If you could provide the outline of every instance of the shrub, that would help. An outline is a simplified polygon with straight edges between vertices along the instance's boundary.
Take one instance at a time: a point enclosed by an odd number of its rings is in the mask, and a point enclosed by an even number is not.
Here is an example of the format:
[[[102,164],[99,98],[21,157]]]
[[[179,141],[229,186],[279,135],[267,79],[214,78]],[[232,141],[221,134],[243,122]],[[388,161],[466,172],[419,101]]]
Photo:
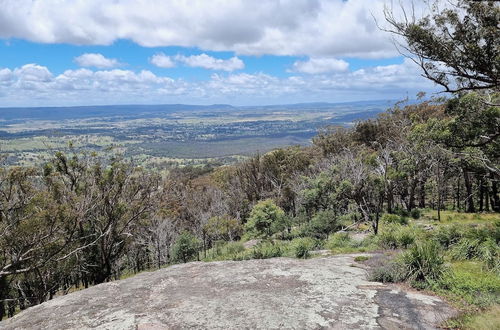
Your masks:
[[[417,229],[413,227],[402,227],[398,229],[396,233],[398,246],[405,249],[409,247],[415,242],[417,234]]]
[[[415,244],[408,250],[401,255],[400,262],[402,266],[404,279],[410,281],[415,286],[427,286],[441,279],[442,276],[445,271],[444,261],[440,247],[436,242],[429,240],[421,242]]]
[[[284,243],[272,242],[266,241],[268,242],[263,242],[259,244],[252,249],[251,257],[255,259],[264,259],[276,257],[281,257],[286,250]]]
[[[172,255],[174,260],[179,262],[180,261],[185,263],[193,259],[197,256],[200,244],[199,240],[194,236],[190,232],[184,231],[179,235],[172,248]]]
[[[406,217],[397,215],[398,214],[391,214],[385,213],[381,218],[381,222],[389,224],[394,224],[405,225],[408,223],[408,219]]]
[[[478,256],[480,260],[484,262],[487,268],[500,275],[500,247],[493,239],[489,238],[479,246],[478,252]]]
[[[314,240],[310,238],[299,238],[292,240],[290,244],[291,250],[296,258],[308,258],[310,254],[310,251],[314,248],[315,244]]]
[[[352,247],[353,245],[352,239],[350,238],[348,233],[344,232],[339,232],[330,236],[328,240],[325,244],[326,248],[330,249],[346,247]]]
[[[415,242],[418,231],[418,229],[414,227],[405,227],[398,225],[389,226],[383,231],[379,235],[378,242],[381,247],[388,249],[407,248]]]
[[[395,283],[404,280],[402,272],[402,268],[400,264],[395,262],[392,262],[376,268],[371,271],[369,275],[369,281],[375,281],[385,283]]]
[[[244,251],[245,249],[244,245],[240,242],[228,242],[224,247],[222,253],[226,255],[235,255],[239,253]]]
[[[205,225],[204,224],[204,229],[208,236],[213,240],[223,240],[228,241],[236,239],[240,237],[242,230],[242,226],[241,222],[236,219],[231,218],[227,216],[221,217],[217,216],[209,219]]]
[[[443,226],[438,228],[433,235],[434,239],[441,245],[446,248],[456,243],[463,237],[465,229],[464,226],[455,224],[453,225]]]
[[[492,238],[488,237],[483,241],[477,238],[462,238],[458,243],[454,245],[450,253],[453,260],[474,260],[482,261],[488,269],[498,272],[500,271],[500,248],[496,242]]]
[[[468,260],[473,259],[477,257],[479,252],[480,241],[478,239],[468,238],[463,238],[456,244],[455,244],[451,250],[450,254],[453,260]]]
[[[414,219],[419,219],[421,216],[421,210],[416,208],[410,211],[410,216]]]
[[[334,212],[330,210],[324,210],[326,211],[321,211],[315,214],[306,227],[305,234],[308,236],[325,239],[324,238],[328,237],[328,234],[335,231],[339,229],[339,225],[336,216]]]
[[[410,214],[411,213],[406,210],[407,209],[401,208],[396,208],[394,211],[394,212],[402,217],[408,217]]]
[[[267,200],[261,201],[254,206],[251,212],[248,220],[245,226],[245,228],[249,237],[256,238],[262,237],[267,238],[278,232],[285,230],[287,226],[287,219],[283,210],[279,207],[271,200]]]

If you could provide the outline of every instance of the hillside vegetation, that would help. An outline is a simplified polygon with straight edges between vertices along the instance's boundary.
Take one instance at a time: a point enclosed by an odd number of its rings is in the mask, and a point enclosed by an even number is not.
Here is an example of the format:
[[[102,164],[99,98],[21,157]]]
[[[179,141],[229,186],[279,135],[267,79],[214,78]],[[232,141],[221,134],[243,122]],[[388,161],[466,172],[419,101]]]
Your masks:
[[[394,258],[372,271],[371,279],[383,282],[405,282],[419,289],[431,290],[445,297],[467,312],[451,322],[450,326],[498,327],[498,306],[500,302],[500,105],[498,63],[490,65],[490,57],[499,58],[497,21],[500,9],[494,2],[457,1],[457,7],[468,15],[464,18],[449,8],[421,21],[394,23],[395,32],[408,40],[408,52],[419,58],[426,75],[451,93],[445,98],[422,99],[416,104],[399,103],[374,119],[359,121],[352,127],[326,127],[314,137],[312,146],[294,146],[256,155],[237,164],[217,167],[205,166],[176,168],[163,177],[117,155],[97,155],[91,152],[58,152],[41,167],[1,167],[0,172],[0,318],[65,293],[147,270],[192,260],[261,259],[282,256],[309,258],[321,249],[336,253],[384,250]],[[463,47],[461,52],[443,52],[437,45],[440,41],[448,47]],[[449,71],[439,73],[441,66],[448,67]]]

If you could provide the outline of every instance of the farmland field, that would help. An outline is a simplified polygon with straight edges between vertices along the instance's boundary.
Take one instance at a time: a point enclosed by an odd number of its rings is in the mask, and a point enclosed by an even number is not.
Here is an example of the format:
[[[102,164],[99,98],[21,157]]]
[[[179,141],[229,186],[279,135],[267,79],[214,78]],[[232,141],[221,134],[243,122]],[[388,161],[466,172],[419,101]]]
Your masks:
[[[319,128],[331,125],[352,125],[355,121],[372,117],[391,106],[391,101],[374,101],[368,102],[336,103],[319,103],[284,105],[238,107],[227,105],[194,106],[190,105],[140,105],[36,108],[0,108],[0,153],[6,156],[9,164],[28,164],[41,161],[56,150],[68,151],[70,145],[73,150],[113,151],[150,166],[167,165],[197,164],[211,162],[228,163],[258,152],[265,152],[274,148],[292,145],[308,145]]]

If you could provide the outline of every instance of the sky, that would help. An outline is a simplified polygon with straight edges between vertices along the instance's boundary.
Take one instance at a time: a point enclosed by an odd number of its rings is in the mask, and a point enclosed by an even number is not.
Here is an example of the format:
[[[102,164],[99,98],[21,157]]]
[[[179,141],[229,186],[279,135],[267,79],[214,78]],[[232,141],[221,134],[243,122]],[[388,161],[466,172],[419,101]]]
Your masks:
[[[413,98],[418,91],[435,92],[437,87],[419,75],[419,68],[410,60],[400,55],[390,34],[379,29],[384,24],[383,7],[392,5],[390,0],[128,0],[0,0],[0,107],[15,106],[50,106],[128,104],[161,104],[165,103],[250,105],[313,102],[340,102],[366,100]]]

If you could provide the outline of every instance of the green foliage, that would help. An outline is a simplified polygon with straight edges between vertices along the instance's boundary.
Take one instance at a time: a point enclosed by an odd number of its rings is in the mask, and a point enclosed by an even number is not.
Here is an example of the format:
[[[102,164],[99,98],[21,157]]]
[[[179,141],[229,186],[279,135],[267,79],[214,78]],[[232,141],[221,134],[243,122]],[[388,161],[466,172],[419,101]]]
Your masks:
[[[380,220],[382,223],[393,224],[405,225],[408,224],[408,220],[406,217],[397,215],[398,214],[391,214],[387,213],[383,215]]]
[[[317,238],[323,239],[327,238],[329,233],[336,231],[340,228],[337,218],[335,214],[332,210],[323,210],[325,211],[320,211],[315,214],[307,225],[305,229],[305,235]]]
[[[454,224],[450,225],[441,226],[434,231],[432,235],[434,240],[436,240],[441,245],[445,248],[447,248],[457,243],[463,236],[466,229],[463,225]]]
[[[314,248],[315,244],[315,242],[312,238],[306,237],[308,238],[299,238],[295,239],[290,242],[290,248],[296,258],[302,258],[304,259],[309,257],[310,255],[310,251]]]
[[[363,262],[368,260],[371,258],[368,256],[356,256],[354,259],[354,261],[359,262]]]
[[[439,283],[439,289],[444,291],[445,294],[452,295],[460,299],[464,299],[467,303],[482,307],[486,307],[490,305],[500,303],[500,277],[494,273],[483,269],[479,262],[464,262],[454,263],[449,274],[441,279]]]
[[[451,249],[450,255],[455,260],[478,260],[484,262],[487,268],[491,269],[497,272],[500,270],[500,248],[496,242],[491,238],[487,238],[482,241],[477,238],[470,238],[464,237]]]
[[[254,206],[251,212],[248,220],[245,226],[247,232],[247,236],[251,238],[269,238],[274,234],[283,231],[287,228],[288,224],[287,218],[283,210],[279,207],[271,200],[267,200],[261,201]]]
[[[371,270],[369,274],[369,280],[378,282],[387,283],[395,283],[400,282],[404,280],[403,268],[402,268],[401,264],[394,262],[390,262],[386,264],[378,267]]]
[[[436,242],[429,240],[426,241],[418,242],[405,252],[401,256],[400,262],[402,267],[403,275],[403,279],[410,281],[411,285],[426,287],[435,283],[442,278],[446,270],[444,264],[444,260],[440,246]]]
[[[194,259],[198,254],[200,246],[200,242],[195,236],[188,232],[184,231],[179,235],[172,248],[172,256],[175,261],[182,262],[186,263],[187,262]]]
[[[330,236],[326,243],[325,242],[325,247],[329,249],[348,247],[353,247],[354,243],[347,232],[339,232]]]
[[[414,219],[416,220],[420,218],[421,216],[421,210],[416,208],[410,211],[410,216]]]
[[[287,248],[285,243],[277,241],[276,242],[270,241],[264,241],[259,244],[252,249],[251,254],[252,259],[265,259],[270,258],[279,257],[283,256],[286,252]]]
[[[209,237],[213,240],[224,240],[226,241],[233,240],[241,236],[243,230],[241,222],[236,219],[231,218],[227,216],[219,217],[221,216],[217,216],[209,219],[203,228]]]
[[[415,227],[410,227],[397,225],[393,225],[384,227],[383,231],[378,235],[378,242],[381,247],[388,249],[407,248],[414,243],[417,237],[419,230]]]

